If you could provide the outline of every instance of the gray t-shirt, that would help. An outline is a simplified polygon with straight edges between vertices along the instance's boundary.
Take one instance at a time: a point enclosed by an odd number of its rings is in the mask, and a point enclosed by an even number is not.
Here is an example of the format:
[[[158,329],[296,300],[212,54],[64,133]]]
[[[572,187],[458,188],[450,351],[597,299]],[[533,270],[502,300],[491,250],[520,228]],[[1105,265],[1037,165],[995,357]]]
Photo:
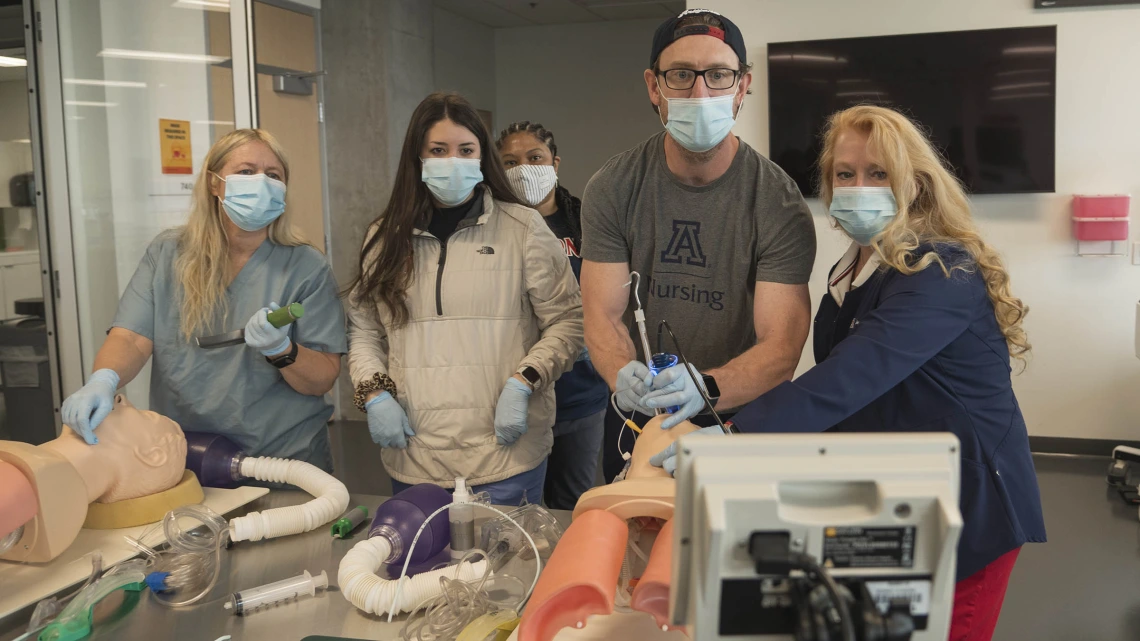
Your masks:
[[[128,329],[153,341],[150,408],[178,422],[184,430],[224,434],[250,455],[299,459],[331,471],[332,463],[326,424],[334,409],[323,396],[309,396],[293,390],[281,373],[257,351],[243,344],[210,350],[199,348],[182,335],[180,320],[181,289],[176,275],[177,232],[164,232],[151,243],[122,296],[112,326]],[[273,301],[283,305],[300,301],[306,314],[290,327],[290,337],[298,344],[320,352],[342,354],[347,352],[344,314],[331,270],[324,256],[310,246],[282,246],[265,239],[226,290],[229,317],[212,319],[211,328],[201,333],[211,335],[243,328],[253,314]]]
[[[777,166],[742,141],[727,173],[702,188],[683,184],[667,169],[663,132],[608,161],[590,180],[582,197],[583,259],[603,263],[626,263],[641,274],[640,296],[645,310],[651,348],[656,352],[657,323],[666,319],[691,363],[702,369],[718,367],[756,345],[753,309],[756,282],[807,284],[815,260],[816,240],[811,214],[795,183]],[[627,315],[634,343],[640,353],[640,343],[630,310]],[[676,351],[666,334],[664,352]]]

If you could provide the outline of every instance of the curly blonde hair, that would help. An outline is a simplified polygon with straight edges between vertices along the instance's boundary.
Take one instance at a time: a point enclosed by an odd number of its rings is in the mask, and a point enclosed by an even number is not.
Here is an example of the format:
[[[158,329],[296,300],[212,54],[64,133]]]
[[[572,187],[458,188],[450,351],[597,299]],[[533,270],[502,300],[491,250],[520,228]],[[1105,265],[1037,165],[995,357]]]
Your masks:
[[[1022,325],[1029,308],[1012,294],[1009,275],[998,253],[984,242],[973,221],[969,202],[962,184],[950,171],[927,137],[913,121],[896,111],[878,106],[860,105],[836,113],[829,120],[823,133],[823,148],[820,158],[820,197],[825,206],[830,206],[836,141],[843,131],[858,131],[868,136],[868,150],[886,172],[899,207],[897,216],[871,243],[882,264],[907,275],[916,274],[936,262],[948,278],[953,270],[980,271],[1011,357],[1020,361],[1023,368],[1031,347]],[[953,245],[968,253],[973,261],[948,267],[933,250],[916,256],[920,245]]]

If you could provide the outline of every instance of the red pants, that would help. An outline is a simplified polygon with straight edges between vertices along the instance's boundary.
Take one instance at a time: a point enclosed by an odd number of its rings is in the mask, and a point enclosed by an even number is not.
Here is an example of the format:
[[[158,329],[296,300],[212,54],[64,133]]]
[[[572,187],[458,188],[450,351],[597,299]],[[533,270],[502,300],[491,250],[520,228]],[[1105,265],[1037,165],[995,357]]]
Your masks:
[[[979,571],[956,584],[949,641],[990,641],[998,621],[1009,578],[1021,548],[1008,552]]]

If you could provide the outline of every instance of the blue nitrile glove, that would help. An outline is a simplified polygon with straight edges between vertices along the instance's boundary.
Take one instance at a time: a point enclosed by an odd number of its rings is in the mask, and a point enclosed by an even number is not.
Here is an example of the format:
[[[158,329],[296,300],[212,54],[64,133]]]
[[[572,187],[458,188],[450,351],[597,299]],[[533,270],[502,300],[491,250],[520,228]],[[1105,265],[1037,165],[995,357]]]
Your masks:
[[[644,397],[643,404],[652,409],[674,407],[680,408],[661,423],[661,429],[670,429],[683,421],[699,414],[706,404],[693,379],[700,382],[700,390],[706,391],[702,376],[695,366],[689,365],[692,377],[683,366],[674,366],[662,371],[655,376],[652,383],[652,390]]]
[[[616,380],[615,389],[617,406],[624,411],[629,412],[636,411],[646,415],[651,416],[655,413],[643,404],[645,395],[651,390],[653,375],[650,369],[640,361],[632,360],[619,370]]]
[[[104,368],[93,373],[85,385],[66,399],[61,408],[62,421],[83,438],[89,444],[95,444],[99,441],[93,432],[114,408],[114,397],[120,381],[119,375],[113,370]]]
[[[261,309],[252,316],[245,327],[245,341],[248,346],[258,350],[264,356],[272,356],[282,353],[290,347],[289,326],[278,328],[269,323],[267,316],[269,312],[279,309],[279,305],[275,302],[271,302],[269,306]]]
[[[671,475],[675,475],[677,464],[677,458],[676,454],[677,446],[677,441],[673,441],[666,449],[650,458],[650,464],[654,466],[661,467]],[[702,435],[724,435],[724,430],[718,425],[703,428],[691,433]]]
[[[528,402],[532,392],[530,387],[512,376],[507,382],[498,400],[495,416],[494,427],[498,443],[502,445],[511,445],[527,431]]]
[[[410,427],[406,412],[389,392],[385,391],[367,402],[365,406],[370,433],[373,441],[382,447],[404,449],[407,445],[407,438],[415,435]]]

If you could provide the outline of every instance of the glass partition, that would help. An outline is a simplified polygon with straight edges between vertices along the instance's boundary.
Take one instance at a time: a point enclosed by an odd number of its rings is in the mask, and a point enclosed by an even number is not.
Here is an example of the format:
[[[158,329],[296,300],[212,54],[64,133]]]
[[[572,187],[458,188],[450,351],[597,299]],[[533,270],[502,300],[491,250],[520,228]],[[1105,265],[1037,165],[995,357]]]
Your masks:
[[[234,127],[233,77],[230,56],[230,3],[226,0],[58,0],[58,21],[65,121],[64,134],[83,371],[87,376],[112,321],[120,297],[149,244],[160,231],[185,223],[191,191],[201,162],[214,140]],[[148,406],[149,366],[126,388],[134,405]]]

